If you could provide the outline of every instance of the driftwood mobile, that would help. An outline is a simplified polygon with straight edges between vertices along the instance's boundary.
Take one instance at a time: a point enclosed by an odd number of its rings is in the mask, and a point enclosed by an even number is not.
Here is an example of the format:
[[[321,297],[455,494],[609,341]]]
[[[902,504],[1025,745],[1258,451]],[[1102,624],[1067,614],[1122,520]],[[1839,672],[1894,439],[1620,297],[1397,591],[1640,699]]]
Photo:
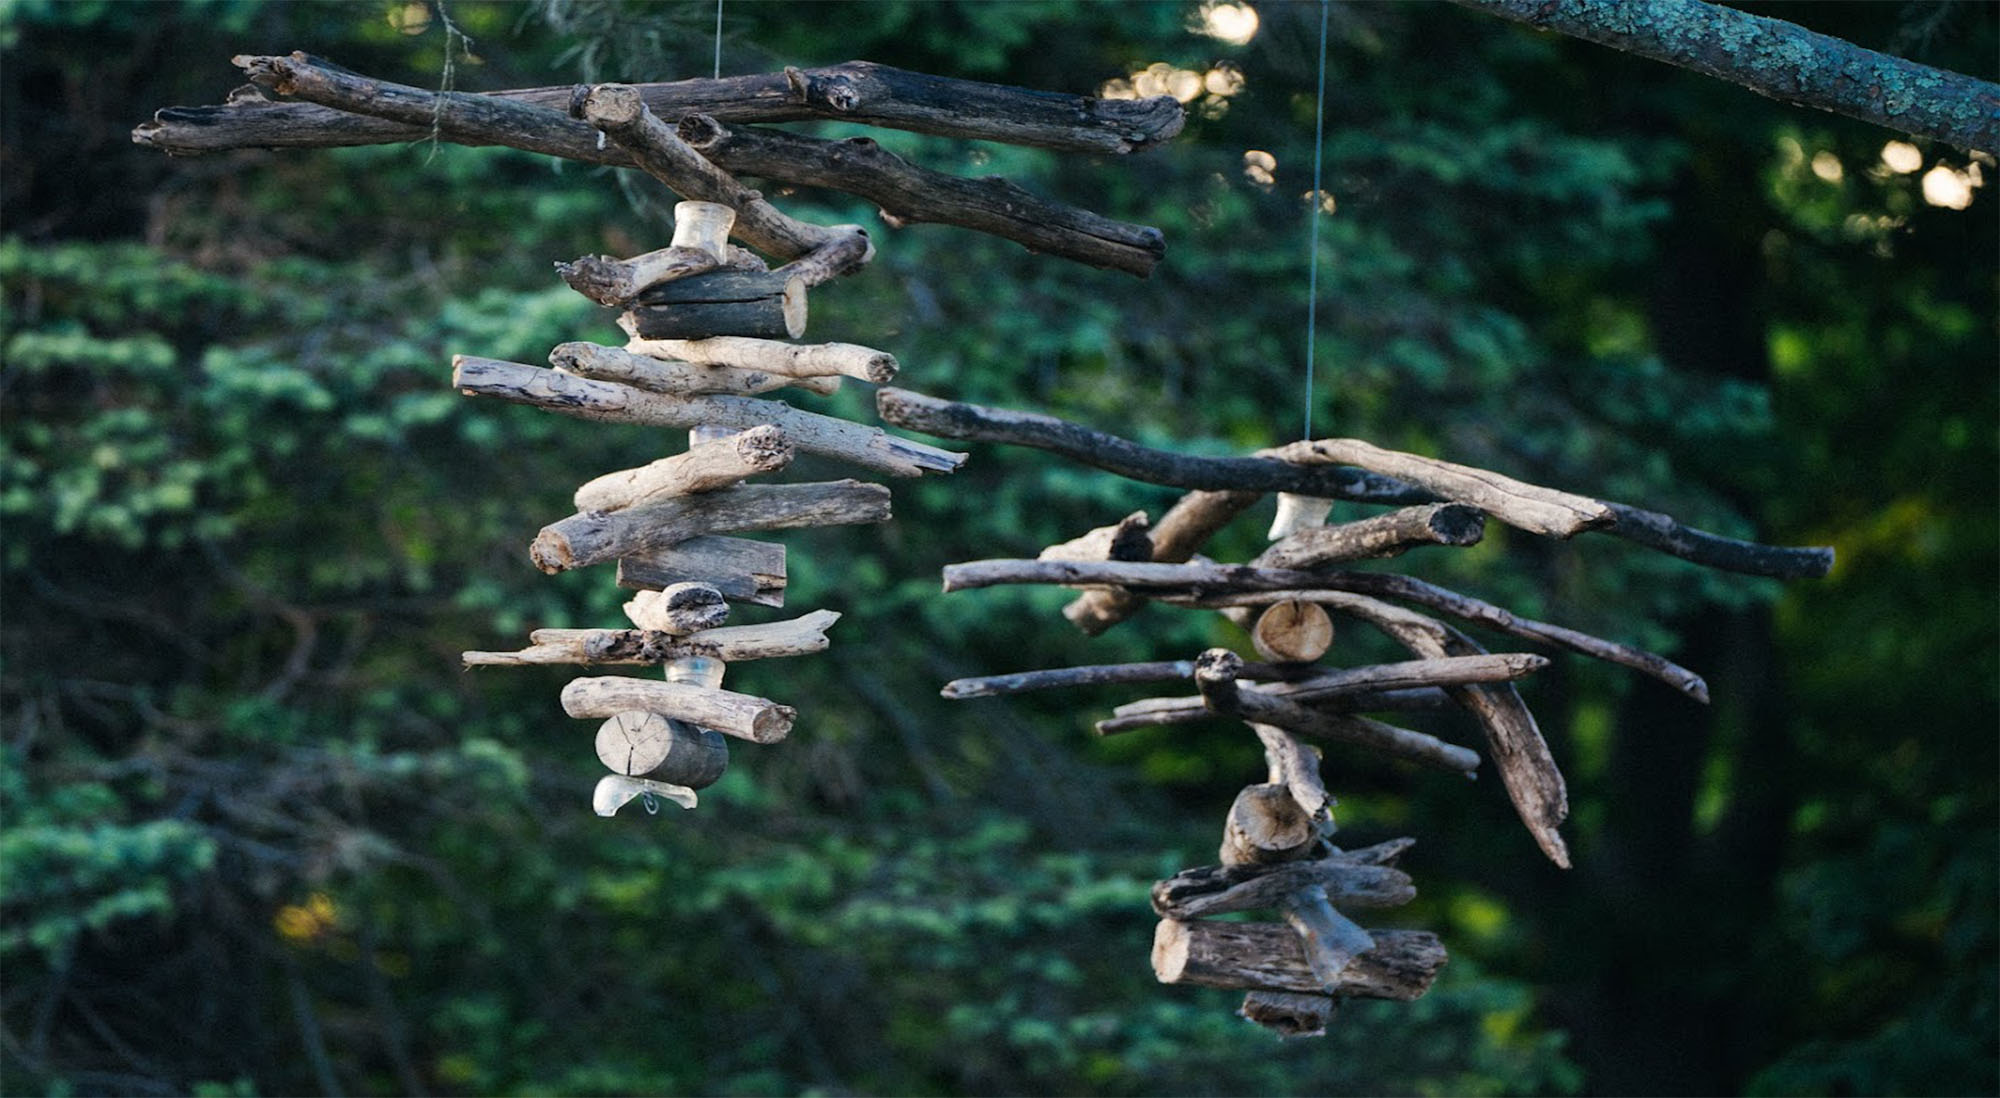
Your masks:
[[[589,255],[556,267],[576,291],[623,312],[624,348],[576,342],[555,346],[545,367],[460,355],[452,363],[455,388],[587,419],[689,430],[686,451],[599,477],[576,489],[573,514],[541,529],[528,555],[546,573],[615,562],[632,629],[536,630],[523,651],[464,653],[467,665],[663,665],[666,678],[580,677],[561,691],[566,714],[599,721],[597,811],[608,816],[637,796],[691,806],[728,765],[727,737],[768,745],[786,738],[797,715],[791,707],[720,688],[728,663],[819,652],[837,615],[825,610],[770,624],[725,626],[730,604],[783,605],[786,549],[735,533],[888,520],[891,493],[879,483],[745,484],[808,452],[896,478],[952,472],[966,457],[762,397],[784,386],[829,393],[847,377],[882,385],[898,372],[893,355],[853,344],[804,344],[808,292],[869,262],[874,244],[862,227],[814,225],[788,217],[735,177],[842,190],[876,203],[886,223],[940,222],[1000,235],[1038,252],[1145,277],[1165,252],[1160,232],[1040,198],[1000,178],[961,179],[910,164],[865,137],[830,141],[754,124],[830,118],[934,134],[1105,155],[1149,149],[1180,131],[1183,111],[1174,99],[1102,100],[921,75],[863,62],[726,79],[442,94],[366,78],[307,55],[236,58],[253,83],[216,107],[162,109],[134,140],[179,155],[245,147],[328,147],[431,139],[519,148],[580,161],[645,170],[681,197],[669,246],[625,259]],[[1667,516],[1347,439],[1313,439],[1231,460],[1161,452],[1047,416],[982,408],[885,387],[876,396],[886,423],[944,438],[1032,446],[1133,479],[1192,490],[1154,523],[1141,511],[1024,560],[975,561],[946,568],[945,590],[1034,582],[1083,588],[1065,616],[1091,635],[1120,623],[1148,600],[1217,611],[1247,629],[1261,663],[1215,648],[1191,660],[1059,669],[954,681],[943,692],[956,699],[1072,685],[1192,680],[1195,693],[1124,704],[1096,726],[1102,735],[1223,716],[1241,719],[1264,745],[1269,774],[1240,792],[1225,821],[1218,865],[1187,870],[1154,886],[1154,968],[1161,981],[1246,990],[1243,1016],[1285,1035],[1321,1032],[1341,997],[1418,998],[1447,958],[1439,939],[1423,931],[1363,929],[1341,911],[1407,904],[1415,888],[1395,864],[1412,839],[1347,852],[1336,846],[1316,743],[1372,749],[1415,764],[1473,774],[1477,752],[1367,715],[1458,706],[1482,728],[1493,764],[1536,843],[1566,867],[1564,779],[1512,682],[1548,665],[1544,655],[1490,652],[1433,613],[1625,665],[1706,702],[1702,678],[1656,655],[1553,625],[1399,574],[1338,567],[1423,546],[1476,544],[1488,518],[1556,539],[1598,530],[1714,568],[1779,577],[1824,576],[1831,551],[1758,546],[1683,527]],[[1197,556],[1207,539],[1268,493],[1280,497],[1270,548],[1246,564],[1219,564]],[[1323,662],[1334,640],[1330,612],[1368,624],[1409,650],[1411,661],[1344,668]],[[1362,521],[1325,524],[1334,499],[1395,508]],[[1272,911],[1282,922],[1209,921],[1208,915]]]

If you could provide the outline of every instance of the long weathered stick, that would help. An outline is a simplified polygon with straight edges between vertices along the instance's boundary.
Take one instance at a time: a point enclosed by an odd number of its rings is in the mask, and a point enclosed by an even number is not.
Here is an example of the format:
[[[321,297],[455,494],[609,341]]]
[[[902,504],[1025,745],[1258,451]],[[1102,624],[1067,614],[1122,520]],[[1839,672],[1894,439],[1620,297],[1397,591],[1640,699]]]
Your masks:
[[[1503,522],[1534,533],[1564,539],[1586,530],[1601,527],[1614,521],[1610,510],[1599,501],[1518,481],[1490,471],[1381,448],[1361,440],[1336,438],[1307,440],[1259,452],[1259,457],[1272,457],[1299,466],[1321,464],[1353,466],[1410,483],[1446,499],[1475,506]]]
[[[1190,680],[1194,677],[1195,661],[1179,660],[1120,664],[1075,666],[954,680],[942,687],[941,696],[952,699],[1008,695],[1043,689],[1175,680]],[[1244,664],[1242,677],[1259,681],[1298,678],[1311,673],[1272,665]]]
[[[579,512],[617,510],[660,497],[694,494],[726,488],[752,476],[778,471],[790,464],[794,448],[779,428],[765,425],[724,438],[693,445],[688,451],[633,469],[622,470],[595,478],[576,489],[572,500]]]
[[[787,737],[797,713],[792,707],[750,695],[688,684],[627,677],[597,677],[572,680],[561,692],[562,709],[572,718],[608,718],[627,711],[655,712],[756,743],[775,743]]]
[[[658,665],[677,659],[699,656],[719,659],[727,663],[805,655],[825,651],[830,644],[824,632],[840,618],[838,611],[820,610],[790,620],[753,625],[717,627],[681,637],[637,630],[541,629],[531,634],[532,647],[518,652],[466,652],[461,655],[465,666],[531,666],[561,664],[602,665]]]
[[[579,376],[620,383],[668,395],[754,395],[789,386],[824,395],[838,391],[840,380],[838,376],[794,377],[770,372],[665,360],[623,349],[579,341],[563,343],[552,349],[549,356],[551,366]]]
[[[1417,688],[1519,679],[1548,665],[1547,657],[1525,653],[1507,653],[1487,656],[1418,660],[1346,669],[1286,683],[1267,683],[1252,665],[1245,665],[1240,677],[1258,682],[1241,688],[1247,692],[1259,692],[1296,702],[1317,704],[1386,691],[1405,691]],[[1144,726],[1194,723],[1213,715],[1199,696],[1145,699],[1115,708],[1111,719],[1098,723],[1099,734],[1110,734]]]
[[[1434,737],[1359,717],[1314,710],[1285,699],[1237,688],[1235,672],[1242,660],[1226,649],[1211,649],[1198,662],[1196,680],[1206,704],[1215,712],[1236,716],[1257,725],[1265,725],[1317,739],[1345,741],[1411,761],[1469,774],[1478,768],[1478,754]]]
[[[667,497],[615,511],[579,513],[544,527],[531,544],[530,557],[539,569],[551,574],[667,547],[697,536],[713,533],[884,522],[891,518],[890,493],[885,485],[851,480],[810,484],[746,485],[698,495]]]
[[[1097,735],[1106,736],[1152,726],[1190,723],[1214,717],[1198,697],[1145,699],[1117,707],[1112,716],[1095,723]],[[1369,691],[1341,695],[1318,702],[1317,706],[1324,710],[1346,713],[1362,713],[1384,711],[1426,711],[1453,708],[1454,700],[1439,687],[1418,687],[1393,690]]]
[[[1167,919],[1157,926],[1152,958],[1157,978],[1163,983],[1229,988],[1324,993],[1325,989],[1307,961],[1305,950],[1296,933],[1283,923],[1224,922],[1207,920],[1189,922]],[[1423,995],[1448,957],[1437,937],[1427,932],[1400,930],[1369,931],[1377,947],[1357,958],[1341,972],[1337,995],[1410,1001]]]
[[[590,380],[531,365],[461,355],[455,356],[453,385],[469,395],[484,395],[598,421],[690,429],[703,424],[744,430],[767,423],[782,428],[799,451],[841,459],[862,467],[900,477],[951,471],[967,456],[888,435],[879,429],[792,408],[784,403],[745,397],[716,396],[670,397],[615,383]]]
[[[1435,495],[1405,481],[1339,466],[1302,466],[1267,458],[1202,458],[1158,450],[1053,417],[936,399],[902,389],[885,388],[876,395],[883,421],[943,438],[1006,443],[1045,450],[1122,476],[1151,483],[1210,490],[1282,492],[1374,503],[1411,504],[1438,502]],[[1599,530],[1705,566],[1731,571],[1784,578],[1814,578],[1826,575],[1833,561],[1833,549],[1777,547],[1739,541],[1683,526],[1664,515],[1620,504],[1598,501],[1615,521]]]
[[[1698,0],[1455,0],[1459,4],[1542,29],[1551,30],[1699,72],[1780,101],[1844,115],[1906,133],[1936,138],[1969,150],[2000,151],[2000,85],[1885,54],[1775,18]]]

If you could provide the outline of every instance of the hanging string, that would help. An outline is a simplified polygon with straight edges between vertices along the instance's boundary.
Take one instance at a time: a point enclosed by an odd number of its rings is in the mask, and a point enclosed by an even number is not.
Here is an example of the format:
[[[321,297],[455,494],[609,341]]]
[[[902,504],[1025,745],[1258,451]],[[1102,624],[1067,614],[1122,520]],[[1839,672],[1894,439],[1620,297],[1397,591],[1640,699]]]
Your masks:
[[[1306,341],[1303,439],[1313,438],[1314,383],[1316,340],[1317,279],[1319,262],[1319,229],[1324,203],[1322,187],[1322,158],[1327,37],[1330,0],[1321,0],[1320,8],[1318,88],[1315,104],[1315,131],[1309,241],[1309,287]]]
[[[714,67],[713,74],[716,79],[720,79],[722,42],[723,10],[724,0],[717,0],[716,7],[716,16],[714,40]]]

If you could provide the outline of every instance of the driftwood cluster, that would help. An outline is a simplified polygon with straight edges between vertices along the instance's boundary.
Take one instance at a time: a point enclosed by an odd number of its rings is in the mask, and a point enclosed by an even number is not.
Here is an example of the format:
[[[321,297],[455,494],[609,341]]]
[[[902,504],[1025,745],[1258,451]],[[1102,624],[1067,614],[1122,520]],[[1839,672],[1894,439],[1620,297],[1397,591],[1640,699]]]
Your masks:
[[[1055,584],[1082,589],[1064,614],[1088,634],[1108,630],[1148,601],[1218,611],[1248,631],[1258,664],[1218,647],[1189,660],[1052,669],[953,681],[942,692],[953,699],[1066,686],[1191,680],[1194,692],[1122,704],[1095,726],[1101,735],[1223,717],[1242,720],[1263,745],[1269,773],[1238,795],[1226,819],[1218,865],[1187,870],[1153,888],[1159,923],[1152,960],[1160,981],[1246,990],[1242,1016],[1285,1035],[1321,1032],[1339,998],[1414,998],[1423,993],[1447,956],[1436,937],[1419,931],[1364,930],[1340,909],[1405,904],[1415,892],[1393,863],[1410,839],[1345,853],[1330,843],[1332,798],[1321,777],[1319,744],[1368,749],[1415,765],[1473,775],[1482,761],[1474,750],[1378,718],[1392,712],[1457,706],[1475,718],[1515,809],[1548,858],[1566,868],[1570,857],[1558,829],[1568,813],[1564,779],[1514,683],[1549,664],[1543,654],[1489,651],[1442,617],[1625,665],[1704,703],[1709,691],[1700,676],[1656,654],[1514,613],[1407,575],[1347,567],[1429,546],[1468,546],[1481,542],[1488,519],[1554,539],[1600,530],[1721,570],[1788,577],[1825,575],[1832,551],[1764,546],[1694,530],[1658,513],[1529,484],[1496,473],[1344,439],[1303,441],[1240,459],[1193,458],[1153,449],[1051,417],[944,401],[891,387],[877,394],[884,422],[946,438],[1034,446],[1136,479],[1193,489],[1155,522],[1143,511],[1044,550],[1037,559],[974,561],[945,568],[946,592],[1005,584]],[[1197,555],[1207,540],[1272,490],[1280,494],[1269,548],[1245,564],[1219,564]],[[1334,642],[1333,614],[1367,624],[1410,651],[1409,661],[1344,667],[1322,663]],[[1354,522],[1325,523],[1335,499],[1387,505],[1392,509]],[[1252,910],[1274,911],[1284,922],[1204,922],[1205,916]]]

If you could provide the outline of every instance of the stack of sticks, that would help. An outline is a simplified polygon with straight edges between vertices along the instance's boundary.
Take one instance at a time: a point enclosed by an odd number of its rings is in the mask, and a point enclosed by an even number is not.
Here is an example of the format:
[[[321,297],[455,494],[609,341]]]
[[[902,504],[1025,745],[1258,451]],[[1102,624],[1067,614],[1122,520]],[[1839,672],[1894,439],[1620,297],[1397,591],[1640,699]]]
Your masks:
[[[1154,523],[1143,511],[1044,550],[1037,559],[987,560],[950,565],[943,571],[946,592],[1006,584],[1055,584],[1083,589],[1064,615],[1088,634],[1112,628],[1148,602],[1218,611],[1244,629],[1262,663],[1218,647],[1189,660],[1063,668],[957,680],[942,689],[947,698],[982,697],[1064,686],[1192,680],[1195,693],[1129,702],[1095,725],[1102,736],[1223,716],[1244,722],[1265,748],[1267,779],[1242,790],[1226,821],[1219,866],[1191,869],[1155,886],[1155,972],[1163,982],[1246,989],[1244,1016],[1287,1035],[1321,1031],[1337,999],[1355,996],[1414,998],[1426,988],[1446,955],[1433,935],[1363,930],[1333,906],[1385,906],[1409,900],[1408,878],[1386,867],[1410,840],[1344,854],[1330,844],[1332,806],[1315,744],[1368,749],[1416,765],[1473,776],[1482,760],[1469,748],[1379,719],[1397,711],[1459,707],[1481,726],[1490,756],[1522,821],[1550,860],[1566,869],[1570,854],[1558,829],[1568,812],[1563,776],[1513,683],[1549,665],[1547,656],[1524,652],[1492,653],[1438,615],[1633,668],[1704,704],[1709,690],[1700,676],[1656,654],[1549,623],[1398,573],[1345,567],[1427,546],[1468,546],[1481,542],[1488,519],[1558,540],[1597,530],[1723,570],[1786,577],[1825,576],[1832,550],[1770,547],[1687,528],[1665,515],[1522,482],[1493,472],[1340,438],[1301,442],[1237,459],[1194,458],[1153,449],[1052,417],[952,402],[891,388],[877,394],[884,422],[954,440],[1002,442],[1043,449],[1136,479],[1193,489]],[[1205,542],[1272,490],[1280,494],[1270,547],[1246,564],[1222,564],[1197,556]],[[1415,657],[1409,661],[1345,667],[1320,664],[1335,639],[1330,611],[1382,632]],[[1325,524],[1335,499],[1394,507],[1358,521]],[[1201,916],[1254,909],[1276,910],[1287,923],[1201,923]]]

